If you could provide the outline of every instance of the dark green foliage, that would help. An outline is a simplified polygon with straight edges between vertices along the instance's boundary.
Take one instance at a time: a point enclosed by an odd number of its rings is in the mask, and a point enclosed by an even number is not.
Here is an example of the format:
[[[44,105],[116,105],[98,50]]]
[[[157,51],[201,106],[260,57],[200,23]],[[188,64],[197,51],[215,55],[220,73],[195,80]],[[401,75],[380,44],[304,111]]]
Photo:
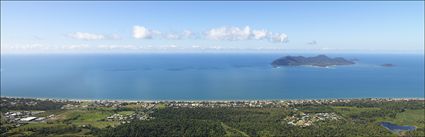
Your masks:
[[[398,112],[400,111],[390,110],[374,110],[370,111],[365,111],[357,114],[355,113],[350,115],[350,118],[355,121],[359,122],[364,123],[374,122],[376,119],[382,117],[380,118],[386,117],[395,118]]]
[[[136,111],[136,109],[130,108],[117,108],[113,111],[115,112],[126,111]]]
[[[52,110],[61,109],[62,106],[66,104],[71,104],[76,102],[59,102],[48,100],[27,99],[23,98],[1,98],[0,103],[0,111],[2,112],[6,112],[10,110]]]
[[[349,120],[344,120],[320,122],[316,123],[314,126],[302,127],[288,125],[284,119],[291,111],[281,108],[197,108],[167,108],[156,110],[153,115],[158,120],[148,121],[143,121],[135,123],[123,125],[116,128],[112,128],[103,132],[103,135],[120,135],[124,134],[132,136],[134,135],[143,136],[207,136],[205,133],[198,130],[209,129],[219,129],[220,133],[214,130],[215,135],[223,136],[222,128],[219,124],[221,121],[230,127],[254,137],[259,136],[389,136],[393,134],[377,124],[373,123],[361,123]],[[379,114],[365,114],[358,117],[363,117],[380,115],[380,112],[375,112]],[[202,124],[203,121],[207,121],[214,124],[212,125]],[[311,108],[306,108],[306,110],[322,111]],[[329,111],[330,109],[326,107],[325,111]],[[194,130],[198,132],[187,132]],[[190,122],[192,124],[185,125]],[[205,126],[202,128],[199,126]]]
[[[5,135],[8,130],[8,127],[2,126],[0,126],[0,137],[6,136]],[[2,124],[3,124],[3,123],[2,122]]]
[[[82,116],[78,114],[79,115],[76,115],[70,118],[64,120],[63,123],[67,124],[71,124],[72,121],[76,120],[80,117]]]
[[[407,109],[425,109],[425,101],[418,100],[410,101],[398,101],[386,102],[388,101],[382,102],[370,100],[355,100],[347,103],[337,103],[331,104],[329,105],[336,106],[343,106],[362,107],[374,107],[391,110],[402,110],[400,111]]]
[[[257,137],[262,136],[335,136],[341,137],[348,136],[397,136],[389,131],[377,124],[384,119],[398,118],[397,115],[408,110],[425,110],[424,101],[390,101],[384,102],[364,99],[362,100],[356,100],[346,103],[314,104],[316,103],[293,105],[286,108],[275,107],[253,108],[248,107],[234,108],[180,108],[160,107],[152,109],[124,108],[109,109],[101,108],[86,108],[95,111],[111,113],[118,113],[122,111],[129,111],[142,112],[154,118],[146,121],[134,120],[129,123],[100,129],[90,125],[78,126],[73,122],[83,116],[77,113],[64,120],[54,121],[47,122],[56,125],[47,127],[42,127],[20,128],[15,135],[20,136],[30,135],[35,136],[79,135],[124,137],[131,136],[192,136],[201,137],[208,136],[219,137],[228,135],[247,136]],[[49,110],[48,112],[55,111],[65,104],[72,104],[72,102],[59,102],[45,100],[23,99],[2,99],[2,111],[11,110]],[[286,119],[288,117],[301,114],[302,111],[307,114],[312,113],[335,113],[341,117],[337,120],[316,121],[312,126],[303,127],[290,125]],[[400,133],[403,136],[425,136],[424,126],[416,125],[419,128],[413,131]],[[2,125],[0,129],[0,133],[4,133],[3,136],[8,136],[8,127]],[[425,124],[423,119],[413,123]],[[336,106],[347,106],[345,107],[334,107]]]
[[[311,105],[307,106],[300,106],[298,109],[301,111],[305,113],[323,113],[334,112],[333,108],[329,106],[319,105]]]
[[[218,122],[210,121],[199,120],[181,119],[172,119],[174,120],[169,119],[165,120],[138,121],[128,124],[121,125],[115,128],[109,128],[104,132],[100,133],[100,136],[109,137],[111,136],[118,137],[136,136],[141,137],[162,136],[166,137],[177,136],[193,136],[200,137],[198,136],[205,137],[210,136],[215,137],[224,136],[225,132],[224,128]]]
[[[408,137],[425,137],[425,128],[420,128],[416,129],[417,130],[407,132],[406,135]]]
[[[74,133],[79,132],[82,130],[74,125],[70,126],[65,126],[53,127],[45,128],[47,127],[39,128],[31,128],[27,130],[30,131],[34,132],[33,136],[45,136],[54,134],[58,135],[68,133]]]

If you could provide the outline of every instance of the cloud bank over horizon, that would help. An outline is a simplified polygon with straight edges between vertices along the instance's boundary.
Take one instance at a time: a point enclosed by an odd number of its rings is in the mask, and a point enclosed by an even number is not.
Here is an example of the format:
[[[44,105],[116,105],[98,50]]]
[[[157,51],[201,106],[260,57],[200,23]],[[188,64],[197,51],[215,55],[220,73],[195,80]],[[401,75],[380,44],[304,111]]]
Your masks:
[[[249,26],[241,27],[237,27],[233,26],[229,27],[222,27],[212,28],[205,32],[201,32],[195,33],[189,30],[185,30],[180,33],[160,32],[162,31],[150,29],[144,26],[136,25],[133,28],[133,38],[138,39],[151,39],[155,38],[170,39],[177,40],[195,38],[207,40],[228,41],[256,40],[266,40],[271,42],[280,43],[284,43],[288,42],[288,36],[284,33],[274,33],[265,29],[253,29]],[[194,34],[200,34],[200,36],[195,37]]]
[[[150,29],[144,26],[134,25],[132,31],[132,37],[135,39],[145,40],[152,39],[178,40],[187,39],[193,39],[193,38],[206,40],[229,41],[255,40],[266,40],[271,42],[280,43],[284,43],[288,42],[288,36],[284,33],[276,33],[269,31],[265,29],[253,29],[249,26],[241,27],[222,27],[212,28],[205,32],[198,32],[196,33],[189,30],[185,30],[179,33],[171,32],[164,32],[157,30]],[[74,32],[67,35],[71,39],[90,41],[103,40],[109,40],[120,39],[121,37],[115,34],[111,35],[102,34],[87,32]]]
[[[96,40],[112,40],[119,39],[121,38],[117,35],[116,34],[112,35],[97,34],[93,33],[83,32],[76,32],[72,33],[69,33],[67,36],[74,39],[81,40],[89,41]]]
[[[118,50],[123,51],[127,50],[132,51],[136,50],[155,51],[180,50],[180,51],[187,50],[224,50],[228,49],[233,50],[271,50],[282,49],[283,44],[288,43],[288,36],[284,33],[277,33],[263,29],[253,29],[249,26],[241,27],[230,26],[232,27],[219,27],[211,28],[203,32],[195,32],[186,29],[180,32],[165,32],[138,25],[134,25],[132,29],[131,37],[124,37],[114,34],[104,34],[81,31],[69,33],[64,37],[70,39],[82,42],[78,44],[58,45],[54,46],[37,42],[24,44],[12,44],[2,43],[1,49],[6,52],[11,51],[80,51],[111,51]],[[231,42],[244,41],[255,41],[269,43],[275,46],[261,46],[254,48],[239,48],[225,45],[227,44],[209,46],[197,44],[187,45],[178,45],[169,43],[170,39],[172,41],[184,41],[188,40],[209,41]],[[150,41],[157,40],[162,41],[158,44],[110,44],[108,43],[115,40],[122,41]],[[94,44],[91,42],[101,42],[108,39],[102,44]]]
[[[286,43],[288,40],[288,36],[284,33],[276,33],[270,32],[264,29],[255,30],[248,26],[244,26],[246,27],[225,27],[213,28],[206,32],[205,34],[208,39],[217,40],[237,41],[238,40],[263,40],[267,39],[272,42],[282,43]]]
[[[313,51],[343,50],[348,51],[397,51],[402,52],[409,51],[424,52],[424,23],[423,2],[320,2],[218,2],[130,2],[33,2],[6,2],[1,3],[2,14],[1,19],[1,52],[83,52],[106,51],[110,52],[133,51],[141,52],[158,51],[235,51],[286,51],[290,50]]]

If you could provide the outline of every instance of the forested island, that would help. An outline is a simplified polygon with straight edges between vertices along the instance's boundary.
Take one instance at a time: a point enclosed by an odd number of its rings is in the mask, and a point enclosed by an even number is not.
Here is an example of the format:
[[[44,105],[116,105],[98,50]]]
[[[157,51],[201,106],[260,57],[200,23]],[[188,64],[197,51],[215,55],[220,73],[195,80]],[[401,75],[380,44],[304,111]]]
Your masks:
[[[236,101],[120,101],[94,100],[89,101],[79,100],[64,100],[17,98],[3,98],[1,100],[1,121],[0,136],[97,136],[101,137],[118,136],[233,136],[250,136],[254,137],[261,136],[425,136],[424,99],[381,99],[377,98],[357,99],[338,99],[304,100]],[[412,127],[407,130],[392,129],[398,125]],[[391,127],[383,127],[383,122],[387,122]]]
[[[329,56],[323,55],[319,55],[314,57],[294,56],[288,56],[282,57],[273,61],[271,64],[273,67],[286,66],[297,66],[308,65],[313,66],[324,67],[340,65],[350,65],[355,64],[355,62],[350,60],[345,59],[340,57],[332,58],[327,57]]]

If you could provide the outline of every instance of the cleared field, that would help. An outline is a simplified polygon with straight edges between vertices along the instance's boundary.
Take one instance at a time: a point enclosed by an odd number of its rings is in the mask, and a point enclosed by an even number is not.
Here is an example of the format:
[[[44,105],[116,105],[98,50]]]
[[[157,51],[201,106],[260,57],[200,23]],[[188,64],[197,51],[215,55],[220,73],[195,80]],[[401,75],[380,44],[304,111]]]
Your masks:
[[[158,104],[154,107],[160,109],[166,108],[165,104]]]
[[[399,125],[407,125],[420,127],[425,128],[425,109],[421,109],[423,110],[407,110],[401,113],[399,113],[397,114],[395,119],[390,118],[382,119],[382,121],[392,122],[393,123]]]
[[[11,135],[16,136],[32,136],[37,131],[43,130],[48,128],[52,129],[56,129],[60,130],[65,129],[65,131],[74,127],[72,126],[81,127],[90,125],[97,128],[104,128],[110,126],[114,127],[120,124],[118,121],[104,121],[105,118],[109,116],[114,114],[116,112],[105,110],[88,110],[77,109],[73,110],[59,110],[47,111],[43,113],[36,116],[47,116],[53,114],[56,116],[47,122],[35,123],[30,123],[13,129],[8,131]],[[79,128],[82,130],[74,131],[70,130],[69,132],[64,132],[59,136],[93,136],[86,134],[91,131],[89,129]],[[117,113],[119,114],[126,115],[130,115],[136,112],[132,111],[122,111]]]
[[[118,114],[125,115],[130,115],[136,112],[132,111],[120,111],[122,112],[118,112]]]
[[[376,110],[380,110],[380,108],[366,108],[350,107],[346,107],[338,106],[336,107],[332,107],[335,111],[345,117],[349,117],[351,115],[355,114],[359,114],[363,112]]]
[[[120,123],[111,121],[104,121],[102,120],[114,113],[109,111],[88,110],[87,110],[71,110],[61,114],[59,117],[61,117],[61,121],[74,124],[77,125],[91,125],[98,128],[104,128],[108,126],[114,126]]]

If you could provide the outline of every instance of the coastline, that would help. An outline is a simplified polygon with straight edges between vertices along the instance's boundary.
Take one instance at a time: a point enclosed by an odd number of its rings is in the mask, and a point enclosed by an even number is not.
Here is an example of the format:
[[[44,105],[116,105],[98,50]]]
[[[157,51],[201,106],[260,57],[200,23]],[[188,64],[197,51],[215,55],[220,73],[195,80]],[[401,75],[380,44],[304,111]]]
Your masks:
[[[344,100],[348,101],[353,100],[382,100],[403,101],[416,100],[421,101],[425,101],[425,97],[371,97],[349,98],[323,98],[307,99],[309,98],[303,99],[223,99],[199,100],[181,99],[177,99],[147,100],[143,99],[139,100],[129,99],[98,99],[66,98],[50,98],[30,97],[26,97],[6,96],[0,96],[0,98],[5,98],[26,99],[46,100],[61,101],[65,101],[86,102],[95,102],[99,101],[114,102],[126,102],[130,103],[139,102],[246,102],[261,101],[265,102],[269,101],[273,102],[280,101],[284,102],[287,101],[321,101],[340,100]]]

